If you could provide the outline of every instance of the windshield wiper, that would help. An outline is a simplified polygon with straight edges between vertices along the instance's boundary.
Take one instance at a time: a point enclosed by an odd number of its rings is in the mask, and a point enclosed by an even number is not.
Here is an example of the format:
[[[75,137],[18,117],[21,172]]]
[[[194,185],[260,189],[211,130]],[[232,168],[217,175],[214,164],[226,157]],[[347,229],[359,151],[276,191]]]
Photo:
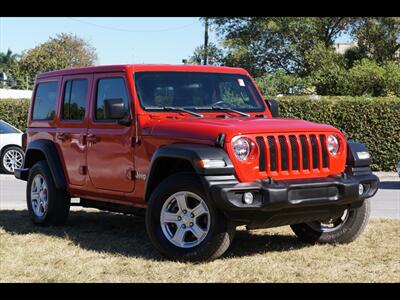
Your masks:
[[[203,118],[203,115],[186,109],[181,107],[173,107],[169,106],[165,106],[161,108],[165,111],[174,111],[185,112],[200,118]]]
[[[246,117],[250,117],[250,114],[245,113],[231,108],[225,107],[216,106],[212,106],[211,109],[213,110],[224,111],[228,111],[236,113]]]

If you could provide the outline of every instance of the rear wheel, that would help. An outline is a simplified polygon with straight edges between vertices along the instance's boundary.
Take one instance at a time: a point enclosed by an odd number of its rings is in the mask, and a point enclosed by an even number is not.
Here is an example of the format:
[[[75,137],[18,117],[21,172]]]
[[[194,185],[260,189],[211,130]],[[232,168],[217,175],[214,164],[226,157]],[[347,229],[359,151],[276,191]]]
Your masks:
[[[32,220],[35,224],[42,225],[60,225],[65,223],[69,214],[70,204],[70,197],[67,191],[61,189],[57,189],[54,183],[50,170],[46,161],[39,161],[31,168],[28,179],[27,186],[27,205]]]
[[[18,147],[14,146],[10,147],[9,147],[3,151],[2,156],[1,154],[0,166],[3,171],[8,174],[12,174],[14,173],[14,169],[21,168],[22,168],[24,159],[24,153],[22,149]]]
[[[370,212],[370,205],[369,200],[364,200],[363,204],[358,208],[347,210],[346,209],[340,217],[327,220],[323,222],[316,221],[314,222],[291,225],[291,227],[294,232],[302,241],[312,243],[349,243],[355,240],[363,231],[368,223]]]
[[[155,189],[150,198],[146,215],[146,228],[151,241],[158,250],[169,259],[188,261],[203,261],[215,259],[223,254],[228,248],[233,239],[235,228],[213,204],[207,197],[199,180],[195,175],[182,173],[170,176],[166,179]]]

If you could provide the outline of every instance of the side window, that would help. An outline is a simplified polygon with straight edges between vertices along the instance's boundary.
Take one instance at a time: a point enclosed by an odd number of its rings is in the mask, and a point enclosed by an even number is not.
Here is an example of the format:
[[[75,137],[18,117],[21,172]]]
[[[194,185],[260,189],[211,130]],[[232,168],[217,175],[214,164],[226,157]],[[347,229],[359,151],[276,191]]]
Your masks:
[[[88,87],[88,81],[85,79],[81,79],[77,80],[70,80],[66,82],[63,103],[62,115],[62,119],[67,120],[83,120],[84,118],[86,107],[86,102]]]
[[[124,106],[125,113],[129,115],[129,108],[128,97],[126,91],[125,82],[123,78],[118,77],[114,78],[106,78],[98,80],[97,87],[97,94],[95,112],[95,120],[109,120],[106,115],[105,106],[105,101],[110,100],[122,99]]]
[[[57,90],[57,82],[45,82],[43,83],[39,83],[37,87],[34,102],[32,120],[52,120],[55,115],[56,98]]]

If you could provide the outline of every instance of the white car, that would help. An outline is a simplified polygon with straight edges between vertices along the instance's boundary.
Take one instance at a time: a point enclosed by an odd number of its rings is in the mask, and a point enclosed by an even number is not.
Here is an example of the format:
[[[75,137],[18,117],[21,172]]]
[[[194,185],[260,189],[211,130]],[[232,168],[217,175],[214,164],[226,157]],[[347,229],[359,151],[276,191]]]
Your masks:
[[[22,137],[23,133],[18,129],[6,122],[0,119],[0,169],[4,172],[8,174],[14,174],[14,169],[23,167],[24,156],[24,152],[22,148]]]

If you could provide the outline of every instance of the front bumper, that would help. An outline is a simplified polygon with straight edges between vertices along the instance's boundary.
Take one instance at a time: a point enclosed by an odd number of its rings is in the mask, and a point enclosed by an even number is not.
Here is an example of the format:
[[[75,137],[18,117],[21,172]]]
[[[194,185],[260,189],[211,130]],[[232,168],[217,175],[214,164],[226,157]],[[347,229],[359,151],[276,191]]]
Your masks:
[[[249,183],[239,183],[234,176],[209,176],[204,178],[208,188],[209,195],[220,209],[232,220],[239,225],[245,224],[251,228],[272,227],[321,220],[341,215],[345,209],[359,207],[365,199],[373,196],[378,189],[379,179],[366,167],[361,170],[351,170],[341,175],[315,179],[290,180],[284,181],[262,180]],[[254,200],[252,204],[245,204],[242,199],[245,192],[253,193]],[[359,195],[359,184],[364,185],[364,193]]]

